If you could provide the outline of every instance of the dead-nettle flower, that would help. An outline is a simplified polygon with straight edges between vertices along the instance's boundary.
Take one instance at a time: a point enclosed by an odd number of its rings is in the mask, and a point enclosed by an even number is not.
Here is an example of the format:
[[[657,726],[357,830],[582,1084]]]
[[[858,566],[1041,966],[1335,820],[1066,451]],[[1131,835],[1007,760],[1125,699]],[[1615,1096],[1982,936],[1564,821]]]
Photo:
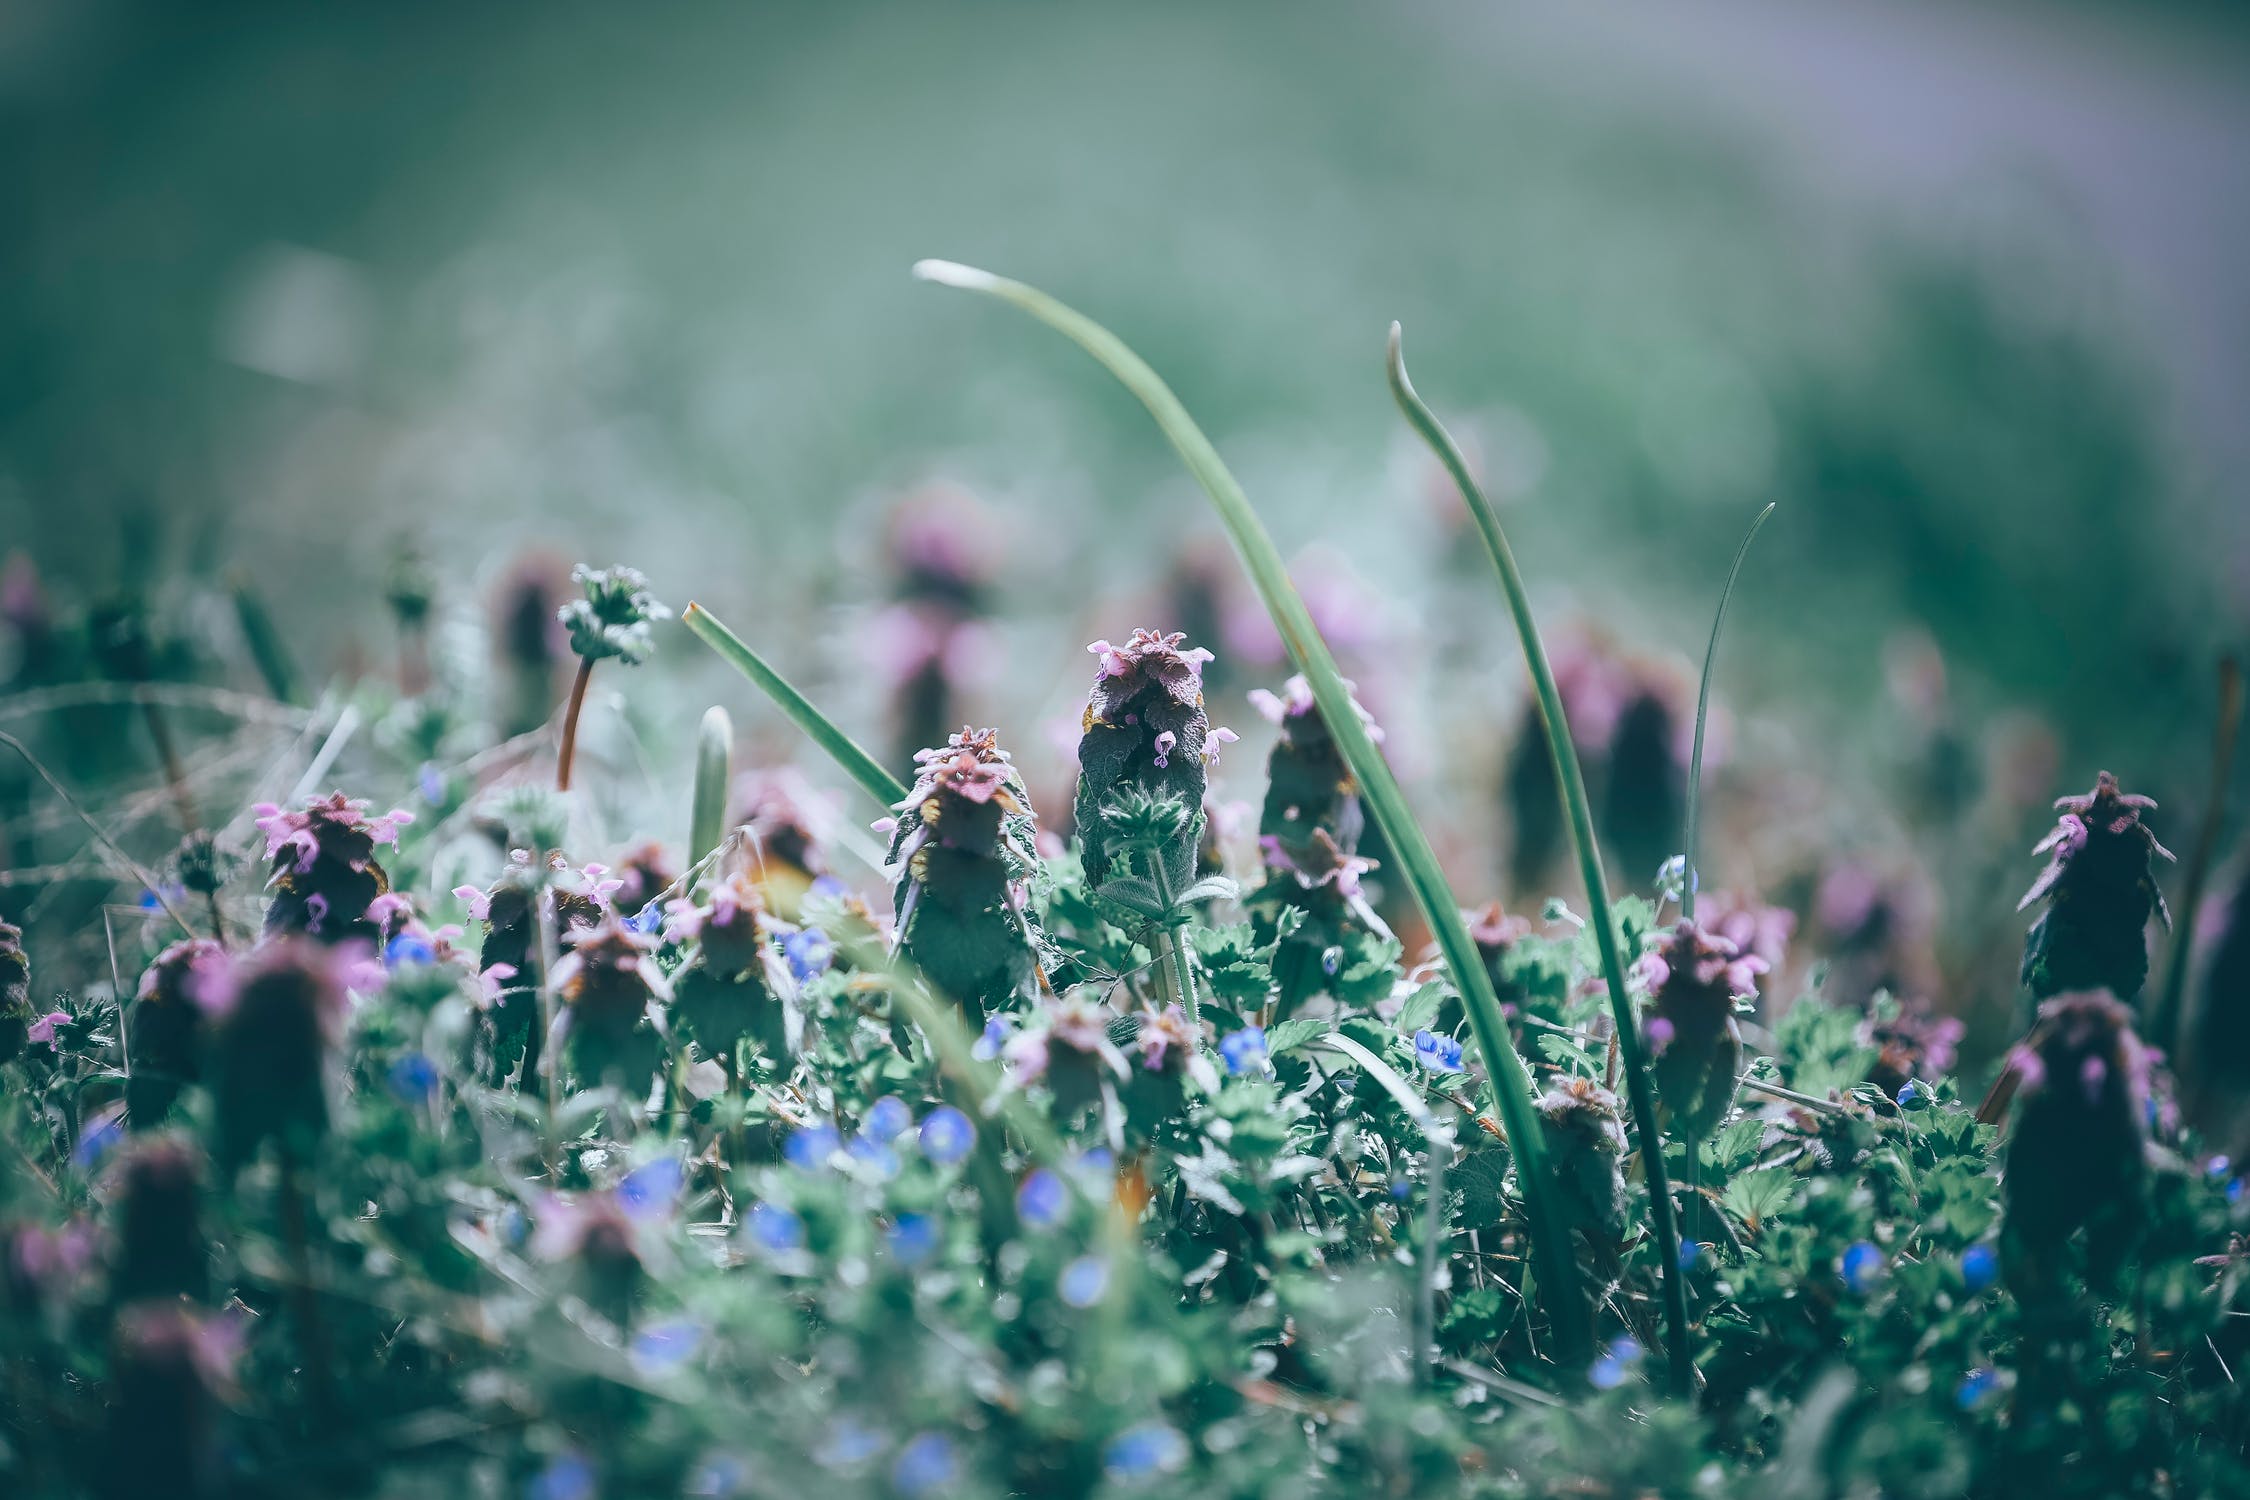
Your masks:
[[[180,940],[161,951],[140,978],[135,997],[124,1017],[124,1039],[129,1072],[125,1088],[128,1128],[138,1134],[160,1124],[184,1086],[199,1079],[206,1017],[231,1006],[236,985],[235,964],[225,949],[214,939],[197,937]]]
[[[784,921],[800,920],[803,900],[815,882],[830,871],[816,829],[820,820],[812,811],[820,796],[797,772],[754,769],[738,775],[730,791],[727,826],[744,830],[744,858],[750,869],[769,910]]]
[[[1753,892],[1730,889],[1700,895],[1698,918],[1709,931],[1734,943],[1741,953],[1757,957],[1767,965],[1767,972],[1777,972],[1784,963],[1798,920],[1795,912],[1783,907],[1766,904]]]
[[[2071,990],[2106,989],[2129,1004],[2140,994],[2148,972],[2146,929],[2152,914],[2169,927],[2170,916],[2151,869],[2154,858],[2173,859],[2140,818],[2157,805],[2148,797],[2122,793],[2114,776],[2102,770],[2091,793],[2057,799],[2059,824],[2032,852],[2049,855],[2051,861],[2018,905],[2021,911],[2044,899],[2047,906],[2027,936],[2020,979],[2035,1000]]]
[[[1553,1175],[1562,1184],[1565,1212],[1573,1225],[1599,1246],[1613,1246],[1625,1238],[1628,1195],[1621,1168],[1627,1145],[1615,1095],[1589,1078],[1568,1076],[1557,1079],[1536,1102]]]
[[[1735,1001],[1756,996],[1755,977],[1767,968],[1762,958],[1741,954],[1734,943],[1711,934],[1692,921],[1684,920],[1655,936],[1636,969],[1650,996],[1642,1027],[1661,1101],[1680,1133],[1701,1140],[1721,1122],[1733,1101],[1741,1058],[1741,1037],[1735,1018]]]
[[[1103,814],[1127,791],[1175,800],[1191,812],[1167,846],[1146,852],[1150,876],[1176,895],[1194,884],[1207,781],[1207,758],[1224,739],[1212,730],[1205,710],[1200,670],[1212,653],[1183,645],[1184,635],[1137,629],[1122,647],[1100,640],[1088,648],[1099,660],[1099,671],[1082,719],[1078,755],[1081,770],[1074,814],[1089,885],[1097,889],[1114,876],[1132,872],[1118,866],[1122,850],[1118,834]]]
[[[2089,1280],[2106,1286],[2142,1230],[2149,1064],[2127,1007],[2105,992],[2075,992],[2046,1000],[2030,1037],[2008,1059],[2020,1082],[2002,1179],[2004,1270],[2020,1298],[2058,1292],[2064,1242],[2085,1228]]]
[[[1001,1051],[1011,1085],[1021,1088],[1043,1081],[1054,1094],[1058,1110],[1068,1115],[1099,1098],[1103,1071],[1122,1081],[1130,1076],[1128,1060],[1109,1034],[1115,1015],[1107,1006],[1079,995],[1067,995],[1040,1011],[1035,1021],[1009,1038]]]
[[[188,1141],[174,1136],[149,1136],[132,1146],[118,1168],[118,1237],[110,1290],[117,1301],[181,1297],[200,1302],[209,1294],[209,1246],[200,1223],[203,1165],[199,1154]]]
[[[1334,873],[1341,864],[1354,860],[1365,822],[1358,784],[1318,708],[1305,677],[1290,677],[1281,696],[1259,689],[1248,694],[1253,707],[1281,730],[1268,759],[1268,787],[1259,822],[1260,847],[1270,868],[1293,875],[1307,885],[1340,878]],[[1370,715],[1354,700],[1353,708],[1373,738],[1382,738]]]
[[[543,905],[550,911],[558,949],[602,920],[614,890],[602,866],[575,869],[558,853],[537,864],[527,849],[512,851],[507,867],[489,889],[464,884],[453,892],[465,905],[472,920],[487,924],[478,963],[482,996],[478,1045],[486,1080],[497,1085],[520,1067],[526,1077],[536,1072],[544,1042],[539,1027],[538,990],[544,967]]]
[[[265,1143],[274,1142],[288,1160],[308,1160],[328,1132],[331,1115],[331,1056],[352,988],[371,982],[365,972],[370,961],[358,951],[324,948],[299,939],[270,940],[242,963],[231,999],[212,1019],[204,1063],[213,1102],[213,1152],[221,1173],[230,1173],[254,1158]]]
[[[617,1072],[634,1083],[644,1082],[659,1060],[663,1045],[651,1007],[670,1001],[671,987],[654,956],[655,942],[611,916],[578,935],[556,967],[552,980],[564,1003],[555,1025],[577,1075],[592,1081]]]
[[[1868,1072],[1868,1081],[1894,1097],[1911,1079],[1940,1077],[1951,1070],[1959,1043],[1966,1031],[1961,1018],[1938,1014],[1923,1002],[1892,1002],[1880,997],[1861,1029],[1862,1039],[1878,1053]]]
[[[110,1362],[110,1432],[100,1457],[104,1494],[133,1495],[163,1493],[195,1498],[226,1493],[217,1422],[222,1403],[234,1396],[234,1368],[241,1344],[240,1326],[229,1319],[206,1319],[175,1298],[132,1303],[119,1310],[114,1324]]]
[[[1159,1010],[1142,1010],[1138,1016],[1138,1031],[1134,1045],[1143,1071],[1191,1075],[1208,1092],[1216,1092],[1219,1075],[1201,1049],[1199,1037],[1180,1006],[1174,1002]]]
[[[636,1215],[611,1191],[566,1197],[545,1195],[535,1209],[535,1225],[528,1248],[536,1259],[569,1267],[579,1292],[588,1305],[621,1329],[630,1323],[634,1305],[656,1247]]]
[[[773,928],[756,885],[739,870],[714,881],[703,904],[685,898],[671,902],[664,926],[670,941],[693,946],[686,966],[675,975],[671,1022],[685,1038],[694,1041],[706,1057],[721,1059],[730,1067],[738,1041],[751,1036],[777,1058],[786,1049],[786,1019],[773,970]]]
[[[30,964],[22,943],[22,930],[0,917],[0,1065],[12,1061],[23,1051],[34,1017],[30,991]]]
[[[301,809],[284,809],[270,802],[257,805],[256,826],[266,837],[266,854],[272,866],[268,884],[269,899],[264,927],[268,936],[301,934],[330,945],[379,942],[381,935],[366,914],[371,903],[389,889],[388,876],[373,856],[376,846],[395,843],[399,828],[414,821],[413,814],[399,809],[370,817],[370,801],[349,798],[339,790],[326,798],[313,798]]]
[[[1026,785],[992,730],[961,729],[943,746],[917,752],[917,781],[898,809],[885,862],[898,871],[894,900],[898,945],[937,985],[979,1018],[1037,990],[1030,880],[1039,868],[1037,826]]]
[[[580,661],[566,712],[558,758],[557,790],[568,790],[576,740],[576,731],[588,681],[596,661],[613,657],[628,665],[640,665],[654,650],[652,624],[671,618],[671,611],[650,593],[644,575],[628,567],[593,569],[582,564],[573,569],[572,581],[583,588],[585,597],[563,604],[556,616],[568,633],[570,648]]]

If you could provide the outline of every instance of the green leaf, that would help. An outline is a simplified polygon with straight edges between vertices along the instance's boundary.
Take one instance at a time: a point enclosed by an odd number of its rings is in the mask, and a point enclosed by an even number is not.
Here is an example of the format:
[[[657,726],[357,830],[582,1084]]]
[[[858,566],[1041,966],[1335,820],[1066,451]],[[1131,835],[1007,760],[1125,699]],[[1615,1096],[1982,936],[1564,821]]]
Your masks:
[[[1765,1220],[1783,1211],[1794,1203],[1801,1179],[1788,1167],[1768,1167],[1744,1173],[1729,1181],[1722,1197],[1723,1206],[1755,1230]]]
[[[1282,1021],[1267,1032],[1268,1054],[1279,1055],[1298,1050],[1328,1034],[1331,1028],[1326,1020],[1311,1018]]]

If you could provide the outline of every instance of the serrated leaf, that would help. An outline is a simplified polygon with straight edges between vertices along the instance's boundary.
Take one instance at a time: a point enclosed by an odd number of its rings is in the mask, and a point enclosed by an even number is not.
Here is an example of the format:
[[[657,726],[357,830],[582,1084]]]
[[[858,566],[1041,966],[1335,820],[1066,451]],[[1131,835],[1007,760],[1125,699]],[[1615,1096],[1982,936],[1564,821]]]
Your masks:
[[[1326,1020],[1302,1018],[1279,1023],[1267,1032],[1267,1042],[1269,1055],[1278,1055],[1298,1050],[1329,1033],[1331,1026]]]

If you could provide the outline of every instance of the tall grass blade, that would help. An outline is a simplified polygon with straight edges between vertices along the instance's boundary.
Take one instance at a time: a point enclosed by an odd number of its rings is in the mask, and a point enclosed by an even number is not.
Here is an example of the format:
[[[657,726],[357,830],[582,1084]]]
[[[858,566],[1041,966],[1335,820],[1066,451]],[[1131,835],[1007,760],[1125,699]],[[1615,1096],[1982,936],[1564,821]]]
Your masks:
[[[1682,915],[1693,920],[1698,886],[1697,863],[1699,822],[1706,723],[1717,650],[1727,608],[1742,566],[1754,537],[1775,508],[1775,502],[1769,502],[1750,523],[1736,551],[1718,602],[1704,660],[1698,696],[1686,798]]]
[[[1688,1342],[1686,1301],[1679,1265],[1677,1230],[1653,1093],[1626,979],[1581,769],[1570,737],[1564,710],[1517,565],[1494,510],[1448,432],[1415,392],[1403,362],[1402,332],[1394,322],[1389,335],[1388,372],[1393,393],[1404,415],[1445,465],[1460,490],[1497,569],[1535,687],[1558,786],[1562,792],[1589,904],[1589,923],[1595,935],[1616,1028],[1616,1041],[1627,1082],[1635,1141],[1649,1188],[1650,1212],[1663,1283],[1671,1387],[1675,1395],[1685,1395],[1692,1383],[1692,1355]]]
[[[1591,1345],[1578,1274],[1532,1103],[1530,1078],[1512,1045],[1497,997],[1446,879],[1392,772],[1361,721],[1337,665],[1288,575],[1281,556],[1238,483],[1172,391],[1148,365],[1105,328],[1034,288],[956,263],[926,259],[913,269],[921,279],[988,295],[1016,306],[1081,346],[1141,401],[1206,492],[1294,662],[1309,682],[1324,720],[1360,784],[1366,805],[1391,847],[1399,871],[1434,934],[1464,1002],[1487,1073],[1488,1088],[1514,1154],[1529,1213],[1538,1277],[1545,1287],[1563,1366],[1583,1370]]]
[[[690,827],[689,864],[699,864],[717,849],[724,836],[734,738],[731,718],[723,707],[715,705],[709,708],[700,723]]]
[[[2185,984],[2192,964],[2194,933],[2203,890],[2223,825],[2237,737],[2243,715],[2244,697],[2241,666],[2231,654],[2219,663],[2219,709],[2214,731],[2211,778],[2199,832],[2187,866],[2168,960],[2164,987],[2149,1026],[2149,1041],[2176,1055]]]
[[[847,773],[869,795],[889,808],[906,797],[909,789],[807,700],[755,651],[699,604],[691,602],[682,615],[683,623],[718,654],[750,680]]]

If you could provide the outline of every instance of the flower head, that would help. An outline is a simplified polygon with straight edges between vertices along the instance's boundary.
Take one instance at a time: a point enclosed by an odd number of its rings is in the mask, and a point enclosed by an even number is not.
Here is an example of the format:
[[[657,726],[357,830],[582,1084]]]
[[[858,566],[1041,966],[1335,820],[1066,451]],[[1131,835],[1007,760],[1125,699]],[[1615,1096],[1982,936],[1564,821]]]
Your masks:
[[[1685,919],[1655,936],[1637,968],[1651,994],[1644,1030],[1652,1058],[1651,1070],[1665,1108],[1686,1135],[1704,1137],[1721,1122],[1733,1102],[1742,1040],[1733,1014],[1736,999],[1755,994],[1755,976],[1767,968],[1763,959],[1741,954],[1735,944]]]
[[[226,1008],[212,1020],[206,1060],[213,1107],[213,1151],[221,1171],[230,1172],[248,1161],[270,1140],[301,1160],[326,1134],[330,1123],[331,1052],[347,1006],[347,987],[359,962],[354,957],[298,940],[271,941],[242,963]]]
[[[644,662],[653,650],[652,624],[671,618],[671,612],[648,591],[646,577],[632,568],[593,569],[582,564],[573,569],[572,581],[583,588],[585,597],[565,603],[555,617],[567,629],[571,650],[586,662],[614,656],[630,666]]]
[[[368,800],[349,798],[340,790],[327,797],[311,799],[300,809],[285,809],[271,803],[258,804],[256,825],[266,838],[266,854],[271,866],[265,929],[268,934],[302,934],[332,946],[351,942],[380,943],[384,933],[369,908],[390,889],[387,874],[374,857],[376,846],[395,843],[399,828],[415,820],[403,809],[370,816]]]
[[[1416,1031],[1412,1040],[1417,1063],[1426,1070],[1439,1073],[1457,1073],[1464,1070],[1463,1049],[1460,1041],[1454,1037],[1422,1029]]]
[[[2009,1059],[2019,1081],[2001,1184],[2005,1211],[2000,1253],[2011,1288],[2026,1301],[2057,1294],[2064,1283],[2059,1271],[2067,1243],[2083,1228],[2089,1280],[2099,1286],[2112,1278],[2145,1227],[2147,1054],[2132,1030],[2129,1010],[2107,993],[2081,992],[2053,997],[2042,1004],[2032,1035]]]
[[[2169,912],[2153,877],[2153,860],[2173,858],[2141,820],[2157,804],[2144,796],[2123,793],[2113,775],[2103,770],[2092,792],[2058,799],[2059,823],[2032,852],[2049,855],[2049,863],[2019,903],[2019,911],[2042,901],[2047,905],[2027,937],[2020,977],[2036,1000],[2071,990],[2107,989],[2128,1003],[2139,995],[2147,976],[2146,926],[2152,914],[2169,927]]]
[[[1185,635],[1137,629],[1123,646],[1100,640],[1089,648],[1100,664],[1081,724],[1077,820],[1089,883],[1096,888],[1107,882],[1122,851],[1102,818],[1105,808],[1126,788],[1173,798],[1194,812],[1178,837],[1143,857],[1160,861],[1174,889],[1186,889],[1194,881],[1196,848],[1202,829],[1201,809],[1207,786],[1206,749],[1211,730],[1204,706],[1202,666],[1212,659],[1209,651],[1184,646]]]
[[[1226,1034],[1219,1040],[1219,1051],[1229,1073],[1240,1074],[1263,1070],[1268,1064],[1269,1057],[1267,1037],[1263,1028],[1253,1024],[1244,1026]]]

